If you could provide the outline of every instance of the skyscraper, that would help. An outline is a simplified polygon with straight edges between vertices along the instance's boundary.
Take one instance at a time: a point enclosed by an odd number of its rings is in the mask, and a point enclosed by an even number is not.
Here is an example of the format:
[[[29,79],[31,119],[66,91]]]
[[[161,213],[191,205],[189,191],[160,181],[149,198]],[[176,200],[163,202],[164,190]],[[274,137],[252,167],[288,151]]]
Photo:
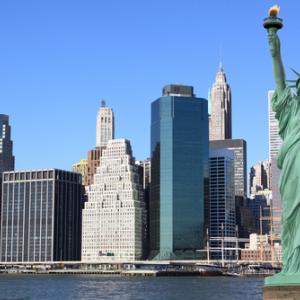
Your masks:
[[[266,189],[270,189],[270,173],[271,165],[269,161],[261,161],[257,163],[250,169],[250,194],[251,194],[255,195],[258,191],[262,191]]]
[[[245,140],[241,139],[228,139],[224,140],[218,140],[210,141],[209,144],[210,150],[225,149],[230,150],[234,152],[234,189],[236,209],[236,223],[238,227],[240,237],[247,238],[249,237],[249,230],[253,229],[252,222],[252,218],[251,211],[248,209],[246,201],[247,193],[247,144]]]
[[[135,164],[138,166],[139,170],[139,174],[140,182],[143,187],[143,191],[145,207],[145,215],[146,219],[144,222],[145,224],[143,237],[144,235],[143,250],[143,258],[148,258],[149,254],[149,226],[150,228],[149,221],[149,209],[150,195],[151,173],[151,161],[149,157],[148,159],[135,161]]]
[[[250,198],[248,201],[248,205],[252,213],[254,222],[255,229],[251,232],[254,233],[258,233],[262,232],[262,234],[270,234],[270,207],[268,199],[268,194],[264,194],[263,192],[258,192],[258,193],[254,195],[254,194],[250,196]]]
[[[112,139],[114,139],[114,114],[112,109],[108,107],[106,107],[106,104],[104,100],[102,100],[100,109],[99,110],[97,115],[96,136],[96,147],[101,147],[106,146],[107,142]]]
[[[234,181],[235,197],[246,198],[247,194],[247,144],[245,140],[241,139],[229,139],[227,140],[220,140],[210,141],[209,144],[210,149],[223,149],[225,148],[234,152]]]
[[[151,118],[151,181],[150,204],[150,258],[158,259],[185,258],[192,258],[196,256],[197,250],[202,248],[204,239],[204,182],[208,175],[208,125],[207,100],[195,97],[192,86],[168,85],[163,88],[163,96],[152,103]]]
[[[83,200],[83,187],[81,184],[81,175],[75,173],[53,169],[45,169],[41,170],[35,170],[3,172],[3,187],[1,211],[0,260],[3,262],[42,262],[65,261],[80,261],[81,237],[81,224]]]
[[[278,236],[280,235],[281,227],[281,220],[280,222],[282,208],[280,191],[279,190],[280,171],[277,166],[277,159],[280,148],[282,144],[282,140],[279,134],[279,128],[277,119],[275,117],[275,113],[272,109],[271,102],[274,92],[275,91],[268,91],[269,115],[269,158],[271,162],[271,181],[272,199],[271,206],[273,217],[273,227],[274,233]]]
[[[1,176],[1,172],[14,170],[15,166],[15,159],[13,155],[13,143],[11,139],[11,128],[9,124],[9,116],[2,114],[0,114],[0,178]]]
[[[138,260],[142,258],[143,234],[145,215],[142,187],[139,177],[138,166],[135,165],[130,144],[127,140],[123,139],[109,140],[106,147],[100,159],[100,164],[94,177],[94,183],[87,188],[87,192],[88,200],[83,211],[82,259],[84,261],[90,261],[95,262],[103,260],[127,260]]]
[[[231,91],[230,87],[227,82],[226,76],[221,63],[220,63],[220,67],[217,73],[215,83],[214,83],[210,92],[210,100],[211,112],[209,126],[209,140],[217,140],[232,139],[232,129],[231,122],[232,124],[231,109]]]
[[[103,151],[105,148],[105,146],[101,147],[96,147],[96,148],[89,151],[88,150],[87,161],[87,172],[85,180],[85,182],[87,186],[93,184],[94,180],[94,175],[100,163],[100,159]]]
[[[81,159],[80,161],[72,165],[72,171],[75,173],[81,174],[82,178],[82,184],[85,185],[86,185],[87,169],[88,162],[87,159]]]
[[[210,151],[210,164],[209,173],[210,183],[209,181],[210,189],[210,237],[215,238],[210,244],[211,247],[221,249],[222,238],[231,237],[235,237],[236,232],[235,228],[236,224],[235,206],[234,183],[234,152],[227,149],[215,149]],[[225,239],[224,246],[226,250],[224,252],[224,257],[228,259],[233,258],[236,253],[232,250],[227,249],[234,247],[234,242],[230,242]],[[222,258],[222,253],[220,252],[212,252],[212,258]]]

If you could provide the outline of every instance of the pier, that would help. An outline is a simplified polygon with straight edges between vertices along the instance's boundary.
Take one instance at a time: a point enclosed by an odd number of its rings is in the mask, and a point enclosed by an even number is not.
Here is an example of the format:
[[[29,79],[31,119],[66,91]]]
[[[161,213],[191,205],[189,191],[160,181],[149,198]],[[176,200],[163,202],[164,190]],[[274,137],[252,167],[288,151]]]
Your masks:
[[[123,261],[81,262],[77,261],[71,262],[43,262],[3,263],[0,264],[0,274],[9,274],[62,275],[108,275],[153,277],[174,276],[270,276],[280,271],[280,266],[273,267],[271,262],[261,262],[261,263],[246,261],[226,261],[226,263],[218,261],[211,261],[208,265],[207,261],[194,260],[188,261],[143,261],[127,262]]]

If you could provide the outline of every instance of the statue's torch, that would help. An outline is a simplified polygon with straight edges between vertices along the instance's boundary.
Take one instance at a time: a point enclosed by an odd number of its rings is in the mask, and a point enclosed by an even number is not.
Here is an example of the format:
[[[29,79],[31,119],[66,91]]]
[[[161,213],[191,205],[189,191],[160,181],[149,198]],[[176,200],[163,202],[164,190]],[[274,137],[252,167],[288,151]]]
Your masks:
[[[263,25],[267,30],[271,28],[277,29],[278,30],[282,28],[283,26],[283,21],[282,19],[277,17],[278,13],[279,15],[280,7],[277,5],[275,5],[269,9],[269,17],[265,18],[264,21]]]

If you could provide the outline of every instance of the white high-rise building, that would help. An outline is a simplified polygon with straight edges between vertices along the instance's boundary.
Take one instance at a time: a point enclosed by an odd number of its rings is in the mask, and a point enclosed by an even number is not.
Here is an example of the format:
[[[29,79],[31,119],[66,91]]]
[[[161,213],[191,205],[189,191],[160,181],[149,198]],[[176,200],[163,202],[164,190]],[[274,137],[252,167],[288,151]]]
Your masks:
[[[232,138],[231,111],[231,91],[230,87],[227,83],[226,75],[223,68],[221,63],[218,71],[216,76],[216,80],[210,92],[210,109],[209,132],[209,140],[219,140],[230,139]]]
[[[131,147],[129,141],[122,139],[118,139],[108,141],[106,148],[103,152],[100,160],[100,164],[94,177],[94,184],[90,185],[87,190],[88,200],[83,211],[82,250],[82,261],[105,261],[109,260],[122,261],[136,260],[141,259],[142,255],[143,233],[143,226],[145,211],[143,197],[142,186],[139,179],[138,168],[134,163]]]
[[[272,90],[268,91],[268,98],[269,118],[269,157],[270,159],[275,158],[276,160],[281,146],[282,144],[282,140],[279,134],[279,128],[278,121],[275,116],[277,114],[272,110],[272,106],[271,101],[275,91]]]
[[[106,104],[104,100],[102,100],[100,109],[99,110],[97,115],[96,134],[96,147],[105,147],[108,141],[112,139],[114,139],[114,114],[112,109],[108,107],[106,107]]]
[[[269,115],[269,159],[271,162],[271,180],[272,200],[271,205],[272,203],[273,224],[273,228],[274,232],[278,237],[280,235],[281,227],[281,214],[282,208],[281,197],[279,189],[280,171],[277,166],[277,159],[280,148],[282,144],[282,140],[279,134],[279,128],[278,121],[275,117],[275,113],[272,109],[271,101],[274,93],[274,91],[268,91]]]

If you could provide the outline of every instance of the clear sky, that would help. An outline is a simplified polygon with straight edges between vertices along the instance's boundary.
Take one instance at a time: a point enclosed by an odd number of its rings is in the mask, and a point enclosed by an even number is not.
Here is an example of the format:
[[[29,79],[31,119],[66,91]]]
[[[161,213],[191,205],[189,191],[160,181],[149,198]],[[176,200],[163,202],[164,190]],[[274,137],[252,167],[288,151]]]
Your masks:
[[[161,95],[162,86],[171,83],[194,85],[197,96],[207,98],[207,93],[213,82],[221,58],[232,91],[233,109],[233,137],[246,139],[248,146],[248,168],[257,161],[268,158],[268,115],[267,92],[274,87],[271,69],[271,58],[268,51],[266,31],[262,26],[262,19],[267,16],[267,10],[275,1],[261,0],[242,1],[232,0],[150,0],[107,1],[91,0],[58,0],[44,1],[2,0],[0,4],[0,113],[10,114],[17,169],[53,167],[70,170],[73,163],[86,156],[86,152],[95,146],[95,130],[96,114],[102,97],[114,109],[116,121],[116,137],[124,137],[131,140],[135,157],[140,160],[149,156],[150,134],[150,103]],[[295,78],[289,67],[300,70],[299,16],[300,0],[280,0],[281,14],[285,25],[280,33],[283,56],[288,78]]]

